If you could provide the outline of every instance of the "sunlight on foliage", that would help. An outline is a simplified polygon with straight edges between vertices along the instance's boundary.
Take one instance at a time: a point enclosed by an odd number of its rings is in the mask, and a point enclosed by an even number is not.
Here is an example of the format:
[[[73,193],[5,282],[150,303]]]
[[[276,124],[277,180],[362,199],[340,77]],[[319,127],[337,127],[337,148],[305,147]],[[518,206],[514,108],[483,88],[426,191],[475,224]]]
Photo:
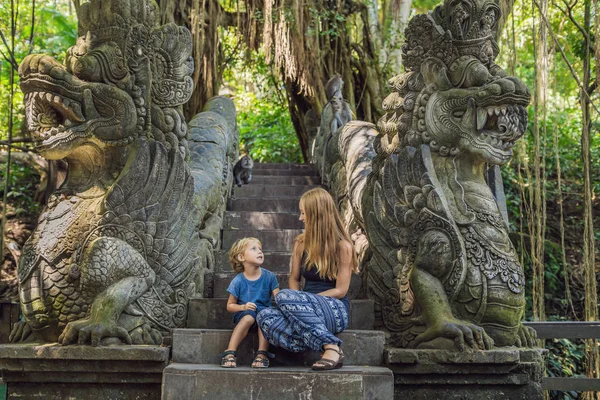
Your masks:
[[[68,48],[74,44],[77,37],[77,26],[76,17],[67,0],[42,0],[36,1],[35,20],[33,34],[31,30],[32,2],[20,2],[18,6],[18,17],[16,21],[14,42],[15,46],[14,55],[17,65],[29,54],[41,53],[51,55],[62,61]],[[10,64],[4,57],[0,57],[0,140],[5,140],[8,136],[8,103],[10,88]],[[20,137],[21,123],[24,119],[23,112],[23,95],[19,88],[18,74],[15,70],[14,90],[13,137]],[[11,15],[10,2],[3,0],[0,4],[0,29],[11,44]],[[8,56],[6,49],[2,43],[0,46],[3,54]],[[29,40],[33,37],[33,41]]]
[[[231,95],[236,105],[238,116],[238,127],[240,131],[240,153],[248,152],[255,161],[264,162],[302,162],[302,155],[296,134],[291,120],[284,88],[283,83],[277,80],[276,75],[266,63],[263,54],[241,50],[238,39],[232,32],[223,30],[223,41],[230,60],[224,73],[224,93]]]

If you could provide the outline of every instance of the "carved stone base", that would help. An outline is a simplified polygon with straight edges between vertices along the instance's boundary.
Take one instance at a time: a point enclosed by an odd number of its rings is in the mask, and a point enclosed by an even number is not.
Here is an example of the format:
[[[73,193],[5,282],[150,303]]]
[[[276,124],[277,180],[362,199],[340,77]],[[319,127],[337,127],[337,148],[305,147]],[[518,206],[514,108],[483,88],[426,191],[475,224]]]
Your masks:
[[[512,348],[462,353],[442,350],[421,350],[390,348],[385,351],[385,361],[394,374],[394,399],[403,399],[486,400],[515,399],[532,400],[543,399],[543,392],[541,383],[543,375],[543,357],[547,350],[540,349],[520,349]]]
[[[154,346],[129,346],[107,347],[43,345],[33,344],[0,345],[0,369],[4,383],[7,385],[7,399],[27,399],[31,398],[58,399],[74,398],[81,399],[160,399],[162,372],[168,362],[170,348]]]

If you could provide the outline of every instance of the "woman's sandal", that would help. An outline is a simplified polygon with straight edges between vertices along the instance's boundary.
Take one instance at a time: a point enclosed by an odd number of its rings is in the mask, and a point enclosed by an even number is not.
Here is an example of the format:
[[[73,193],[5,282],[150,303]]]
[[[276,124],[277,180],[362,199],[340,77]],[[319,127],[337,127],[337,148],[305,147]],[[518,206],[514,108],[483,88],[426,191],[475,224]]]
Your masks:
[[[259,369],[263,368],[267,368],[271,365],[269,360],[270,358],[274,358],[275,356],[274,354],[264,350],[259,350],[256,354],[252,364],[252,368],[256,368]]]
[[[326,358],[322,358],[314,363],[312,366],[313,371],[314,370],[320,371],[338,369],[343,367],[343,363],[344,355],[342,349],[337,350],[333,348],[325,348],[326,351],[329,350],[333,351],[339,354],[339,359],[336,361]]]
[[[221,361],[220,366],[224,368],[236,368],[237,364],[236,351],[232,350],[227,350],[217,356],[221,357]]]

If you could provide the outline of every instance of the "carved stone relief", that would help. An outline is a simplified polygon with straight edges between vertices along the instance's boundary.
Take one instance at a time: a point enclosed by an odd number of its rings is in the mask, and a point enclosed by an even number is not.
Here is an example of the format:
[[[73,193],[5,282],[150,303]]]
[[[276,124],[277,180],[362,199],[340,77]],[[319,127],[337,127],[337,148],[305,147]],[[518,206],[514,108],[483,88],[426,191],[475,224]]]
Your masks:
[[[366,266],[369,297],[375,299],[377,324],[389,332],[389,344],[400,347],[440,348],[463,350],[467,348],[488,349],[497,346],[535,346],[535,332],[521,324],[525,307],[523,269],[508,235],[508,224],[499,168],[512,158],[512,149],[525,132],[530,93],[522,81],[508,75],[493,62],[499,50],[494,40],[496,25],[501,10],[490,0],[445,1],[428,15],[418,15],[409,22],[403,54],[406,72],[391,79],[389,84],[392,91],[382,104],[386,113],[375,126],[365,123],[350,123],[341,130],[340,137],[353,138],[377,136],[372,144],[374,151],[362,150],[366,170],[372,170],[370,175],[348,179],[348,173],[339,180],[344,187],[356,189],[347,191],[355,221],[360,222],[368,237],[370,258]]]
[[[208,267],[218,238],[213,225],[221,216],[231,176],[229,165],[236,155],[235,110],[230,101],[218,100],[209,114],[198,116],[190,134],[180,107],[192,94],[192,44],[189,30],[172,24],[159,25],[159,7],[151,0],[93,0],[77,7],[80,35],[75,46],[69,49],[64,66],[46,55],[28,55],[19,68],[29,131],[40,154],[49,160],[66,159],[69,173],[64,184],[53,194],[39,218],[39,225],[25,246],[19,266],[19,294],[24,321],[17,325],[10,336],[13,342],[32,340],[93,345],[114,343],[161,344],[163,331],[183,325],[186,317],[188,297],[196,292],[195,283],[201,284],[202,269]],[[211,149],[197,150],[203,141]],[[192,168],[188,165],[191,141]]]

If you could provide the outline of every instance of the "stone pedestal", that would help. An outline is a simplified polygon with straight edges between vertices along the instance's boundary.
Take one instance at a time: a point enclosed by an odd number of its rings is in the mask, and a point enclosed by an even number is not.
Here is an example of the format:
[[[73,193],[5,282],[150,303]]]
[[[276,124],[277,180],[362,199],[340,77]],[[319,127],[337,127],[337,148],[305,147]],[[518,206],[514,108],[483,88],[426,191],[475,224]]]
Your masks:
[[[170,348],[154,346],[123,346],[107,347],[43,345],[34,344],[0,345],[0,369],[4,383],[7,385],[7,399],[27,399],[31,398],[56,399],[74,398],[79,399],[160,399],[162,373],[168,362]]]
[[[513,348],[462,353],[442,350],[421,350],[390,348],[385,350],[385,361],[394,374],[394,399],[412,399],[477,400],[516,399],[531,400],[543,399],[543,392],[541,383],[543,375],[543,357],[547,350],[540,349],[519,349]]]

